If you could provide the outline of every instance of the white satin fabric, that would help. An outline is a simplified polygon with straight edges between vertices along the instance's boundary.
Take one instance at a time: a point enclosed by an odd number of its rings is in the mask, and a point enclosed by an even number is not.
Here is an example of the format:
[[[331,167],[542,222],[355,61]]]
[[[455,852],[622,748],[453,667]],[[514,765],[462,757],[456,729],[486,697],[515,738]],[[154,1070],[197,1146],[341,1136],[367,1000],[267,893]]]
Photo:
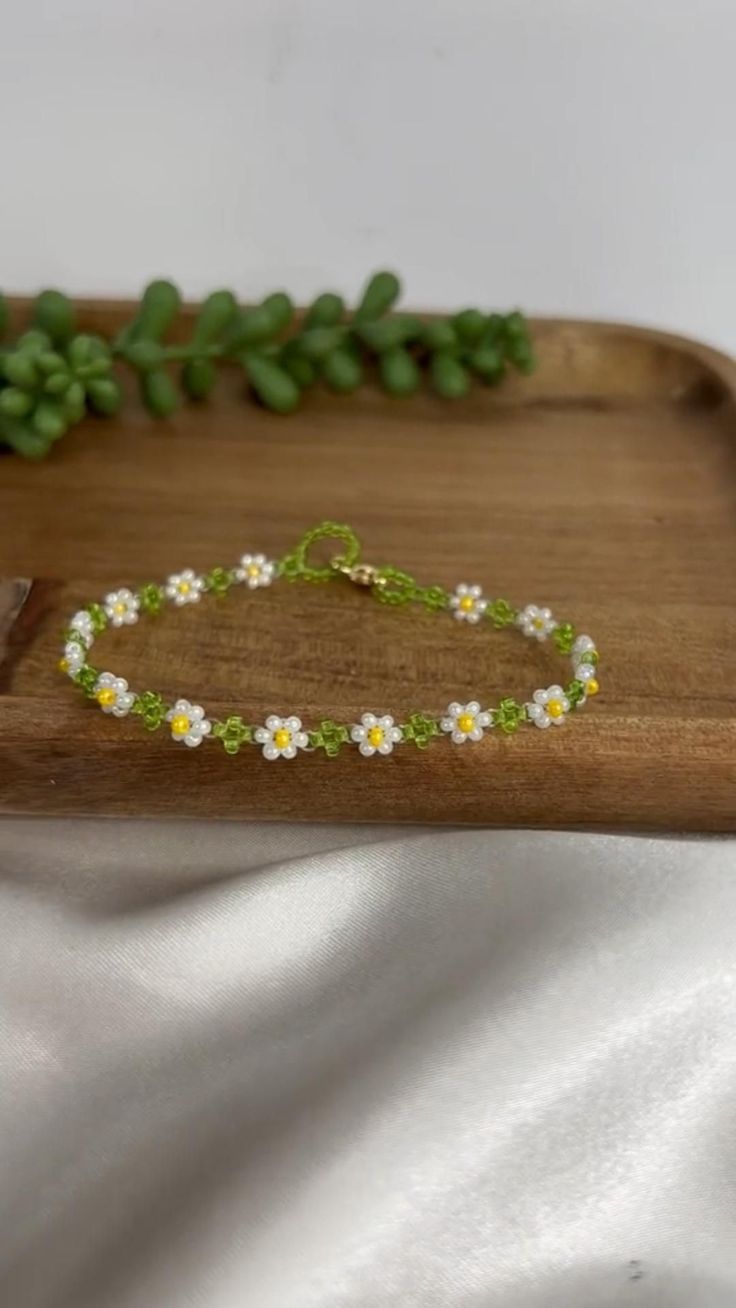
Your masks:
[[[5,1308],[651,1308],[732,1308],[736,1301],[736,843],[561,834],[8,819],[0,824],[1,1167],[0,1304]]]

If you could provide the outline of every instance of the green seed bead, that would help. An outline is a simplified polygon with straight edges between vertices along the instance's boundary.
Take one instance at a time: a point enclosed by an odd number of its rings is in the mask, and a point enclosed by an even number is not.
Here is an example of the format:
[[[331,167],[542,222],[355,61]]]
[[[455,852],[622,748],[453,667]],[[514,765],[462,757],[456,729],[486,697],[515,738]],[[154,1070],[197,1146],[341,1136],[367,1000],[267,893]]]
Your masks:
[[[425,323],[422,328],[421,340],[425,347],[433,352],[443,350],[451,350],[458,345],[458,336],[452,323],[446,320],[438,320],[434,322]]]
[[[46,441],[52,442],[64,435],[68,426],[67,420],[60,406],[50,400],[41,400],[37,405],[30,419],[33,430]]]
[[[407,396],[415,393],[419,386],[421,378],[419,369],[414,359],[402,346],[381,354],[379,362],[379,373],[382,384],[388,393],[397,396]]]
[[[305,315],[304,322],[304,330],[319,327],[329,327],[338,324],[343,317],[345,309],[344,302],[340,296],[332,293],[325,293],[316,298]]]
[[[27,392],[11,386],[0,391],[0,411],[9,417],[18,419],[27,416],[34,407],[34,397]]]
[[[73,335],[75,316],[73,305],[67,296],[56,290],[46,290],[39,295],[35,301],[33,317],[34,323],[49,336],[52,342],[57,345],[64,344]]]
[[[438,395],[444,398],[453,399],[461,398],[468,393],[470,382],[468,371],[453,355],[440,352],[434,355],[431,362],[430,371],[433,386]]]
[[[369,280],[365,288],[360,302],[353,319],[356,325],[377,319],[389,311],[399,297],[401,288],[398,278],[391,272],[383,271],[373,275]]]
[[[187,360],[182,370],[182,385],[185,391],[192,399],[199,400],[206,398],[212,390],[216,380],[216,368],[210,359],[203,357]]]
[[[2,366],[2,371],[6,380],[16,387],[29,391],[35,389],[38,383],[38,374],[34,360],[28,351],[15,351],[4,356],[0,362]]]
[[[418,337],[421,331],[421,324],[417,318],[411,315],[399,315],[376,322],[367,322],[357,327],[357,333],[369,349],[378,354],[398,347]]]
[[[294,306],[290,297],[284,292],[275,292],[267,297],[262,303],[261,308],[268,313],[270,321],[270,335],[275,335],[284,330],[291,321],[294,314]]]
[[[277,363],[250,353],[244,360],[251,387],[264,406],[278,413],[285,414],[292,412],[298,406],[300,395],[299,388],[288,372]]]
[[[236,300],[229,290],[219,290],[210,294],[202,304],[195,322],[192,337],[193,344],[200,347],[206,347],[219,338],[235,319],[238,311]]]
[[[157,280],[152,282],[145,288],[140,308],[134,324],[134,335],[136,339],[160,340],[171,325],[179,310],[181,302],[180,292],[174,284],[166,280]]]
[[[176,386],[166,370],[162,368],[153,370],[140,374],[140,387],[142,400],[145,406],[153,416],[164,418],[169,416],[177,409],[179,401]]]
[[[474,345],[481,339],[487,326],[486,317],[477,309],[471,308],[459,312],[454,315],[451,321],[461,342],[467,345]]]
[[[360,362],[348,350],[338,348],[325,358],[322,365],[322,375],[325,382],[333,391],[342,394],[348,394],[356,390],[361,384],[363,377],[363,371]]]

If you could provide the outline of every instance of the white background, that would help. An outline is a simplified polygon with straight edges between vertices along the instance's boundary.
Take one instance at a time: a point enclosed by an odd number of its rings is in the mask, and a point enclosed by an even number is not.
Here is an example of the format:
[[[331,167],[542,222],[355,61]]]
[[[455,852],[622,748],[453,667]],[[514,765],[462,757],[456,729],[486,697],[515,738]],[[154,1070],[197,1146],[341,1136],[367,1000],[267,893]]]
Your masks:
[[[135,293],[151,275],[172,275],[190,296],[226,283],[247,299],[284,284],[299,300],[330,286],[352,295],[368,270],[389,265],[404,274],[408,299],[416,305],[510,307],[519,302],[527,311],[627,319],[670,327],[736,350],[736,4],[731,0],[504,0],[31,0],[4,6],[0,63],[1,151],[0,285],[23,292],[53,283],[78,293]]]

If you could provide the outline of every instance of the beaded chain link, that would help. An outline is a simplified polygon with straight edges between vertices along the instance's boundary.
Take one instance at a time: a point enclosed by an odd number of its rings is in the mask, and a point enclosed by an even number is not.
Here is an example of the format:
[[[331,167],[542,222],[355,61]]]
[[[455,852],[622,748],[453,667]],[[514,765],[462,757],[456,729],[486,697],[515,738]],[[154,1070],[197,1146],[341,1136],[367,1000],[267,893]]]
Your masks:
[[[480,585],[460,583],[452,593],[437,585],[421,586],[409,574],[391,566],[377,567],[360,560],[361,543],[350,527],[327,521],[306,532],[293,552],[277,562],[260,553],[245,553],[236,567],[217,567],[205,575],[188,568],[170,575],[164,584],[148,583],[135,590],[123,588],[109,592],[101,603],[92,602],[74,614],[65,633],[60,669],[106,714],[120,718],[133,714],[152,732],[166,724],[173,740],[193,749],[208,739],[218,740],[228,754],[235,754],[245,745],[257,745],[267,760],[294,759],[300,751],[322,750],[331,758],[351,744],[365,757],[390,755],[396,746],[411,743],[424,750],[435,737],[447,736],[456,745],[479,742],[491,728],[509,734],[528,724],[540,729],[561,725],[599,691],[597,649],[590,635],[578,634],[570,623],[556,621],[549,608],[531,604],[517,610],[505,599],[485,597]],[[136,624],[142,615],[155,617],[167,603],[182,608],[211,595],[222,597],[237,585],[252,590],[267,587],[279,578],[323,584],[344,578],[370,591],[377,601],[388,605],[419,604],[432,612],[445,612],[460,624],[487,623],[497,629],[515,627],[526,637],[542,643],[550,639],[560,654],[570,658],[573,676],[567,685],[555,684],[535,690],[527,703],[507,696],[494,706],[482,707],[480,701],[452,702],[439,716],[415,711],[399,724],[390,714],[363,712],[359,722],[341,723],[326,718],[315,729],[305,729],[299,716],[270,714],[261,725],[247,722],[239,715],[210,720],[202,706],[182,697],[171,704],[157,691],[130,689],[126,680],[109,671],[101,671],[88,662],[95,639],[109,626],[117,628]],[[323,539],[340,543],[341,552],[328,563],[315,562],[313,547]]]

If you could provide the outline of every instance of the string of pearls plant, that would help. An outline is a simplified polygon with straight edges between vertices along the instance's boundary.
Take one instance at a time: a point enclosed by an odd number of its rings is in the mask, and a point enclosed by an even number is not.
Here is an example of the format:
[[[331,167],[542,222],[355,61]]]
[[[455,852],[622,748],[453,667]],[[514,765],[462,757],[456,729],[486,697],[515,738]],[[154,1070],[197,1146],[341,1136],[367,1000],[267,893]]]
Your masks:
[[[561,725],[599,691],[597,649],[591,636],[576,633],[571,623],[557,621],[549,608],[531,604],[517,610],[506,599],[485,597],[480,585],[461,583],[451,593],[439,586],[422,586],[406,573],[391,566],[376,567],[360,560],[360,541],[348,526],[325,521],[305,534],[294,551],[277,562],[260,553],[243,553],[236,567],[218,567],[203,576],[188,568],[170,575],[163,584],[149,582],[138,589],[120,588],[74,613],[66,631],[60,669],[107,715],[119,718],[134,714],[152,732],[166,725],[173,741],[194,749],[207,740],[217,740],[228,754],[236,754],[244,745],[257,745],[267,760],[294,759],[302,751],[322,750],[331,758],[350,745],[365,757],[386,756],[409,742],[423,750],[433,738],[445,736],[456,746],[479,742],[493,729],[509,734],[528,724],[542,730]],[[181,609],[239,587],[246,591],[266,587],[281,579],[325,584],[343,578],[368,589],[379,602],[391,605],[415,603],[448,616],[460,625],[485,623],[497,629],[514,627],[526,638],[542,642],[549,640],[571,662],[572,678],[566,683],[537,688],[526,703],[507,696],[496,705],[484,706],[480,700],[454,701],[436,715],[419,711],[408,714],[402,723],[379,708],[364,712],[356,722],[323,721],[311,730],[292,712],[269,714],[262,723],[249,723],[236,713],[221,720],[210,718],[202,706],[182,697],[170,702],[154,690],[131,690],[126,679],[89,663],[94,641],[107,627],[120,628],[136,624],[142,616],[156,616],[167,603]],[[340,552],[328,565],[314,562],[313,546],[320,540],[339,541]]]
[[[395,274],[384,270],[370,277],[354,310],[332,291],[320,294],[303,314],[298,316],[289,294],[277,290],[255,305],[241,307],[230,290],[217,290],[206,297],[193,320],[181,320],[182,297],[172,281],[155,280],[146,287],[132,319],[111,339],[78,330],[75,308],[67,296],[56,290],[43,291],[34,302],[29,329],[10,342],[2,339],[10,322],[8,307],[0,293],[0,444],[30,459],[45,458],[56,442],[89,413],[108,417],[118,413],[126,397],[118,378],[123,367],[132,370],[138,380],[142,403],[155,418],[170,418],[183,398],[201,403],[212,393],[221,367],[241,368],[247,380],[247,394],[265,408],[284,415],[296,411],[308,389],[320,383],[336,394],[350,394],[372,378],[391,396],[408,397],[421,388],[425,374],[436,394],[448,401],[466,396],[474,379],[487,386],[499,385],[512,367],[525,375],[534,369],[535,359],[526,321],[520,312],[486,313],[471,307],[439,319],[394,312],[402,288]]]

